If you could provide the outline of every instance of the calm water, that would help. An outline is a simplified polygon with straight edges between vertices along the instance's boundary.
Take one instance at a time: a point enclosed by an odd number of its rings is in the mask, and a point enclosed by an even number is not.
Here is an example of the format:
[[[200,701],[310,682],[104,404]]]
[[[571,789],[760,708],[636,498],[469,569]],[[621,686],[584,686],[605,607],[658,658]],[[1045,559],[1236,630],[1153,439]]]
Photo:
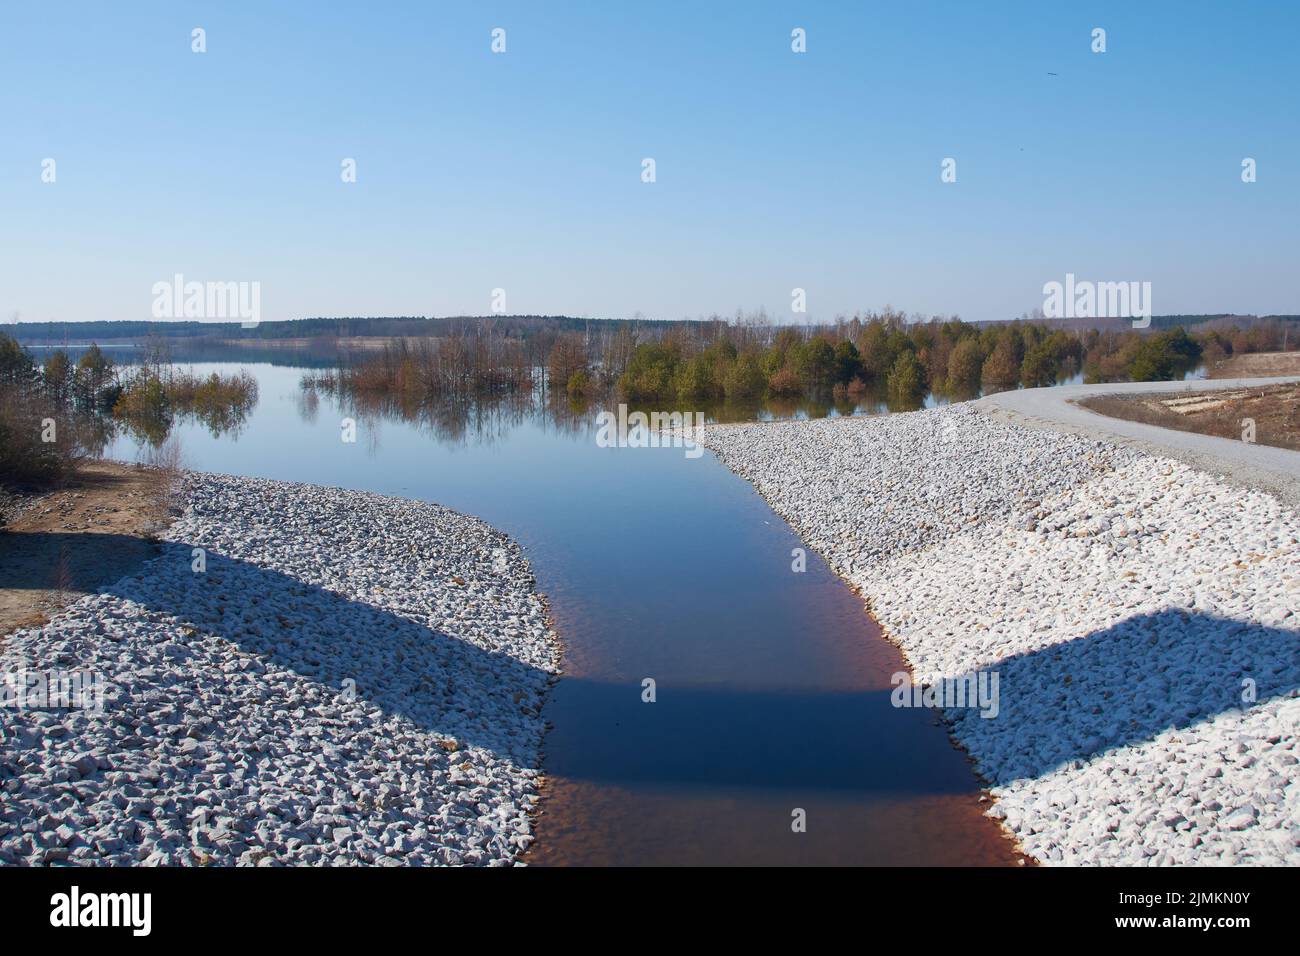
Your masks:
[[[186,466],[203,470],[327,484],[434,501],[483,518],[516,538],[525,547],[565,645],[564,674],[547,706],[546,782],[533,863],[667,864],[672,863],[1004,863],[1013,861],[1009,846],[979,810],[977,785],[965,761],[927,712],[889,706],[890,675],[904,668],[897,651],[880,637],[856,596],[810,553],[806,573],[791,572],[791,550],[801,543],[754,492],[709,455],[688,460],[681,449],[597,448],[593,414],[575,414],[559,423],[545,416],[498,411],[470,423],[416,424],[386,419],[359,419],[356,444],[340,441],[341,410],[327,397],[305,402],[296,367],[243,365],[260,380],[260,402],[239,434],[214,437],[198,424],[177,426]],[[133,461],[139,449],[120,438],[108,454]],[[643,678],[657,681],[657,702],[641,702]],[[807,812],[807,832],[791,832],[796,807]],[[193,365],[194,371],[233,371],[241,365]]]

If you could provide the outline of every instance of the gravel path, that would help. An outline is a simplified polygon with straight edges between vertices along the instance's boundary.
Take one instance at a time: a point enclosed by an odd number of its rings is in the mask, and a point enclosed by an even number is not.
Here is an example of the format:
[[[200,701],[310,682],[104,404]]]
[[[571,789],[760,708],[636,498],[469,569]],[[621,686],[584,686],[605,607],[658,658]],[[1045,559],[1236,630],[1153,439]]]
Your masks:
[[[432,504],[316,486],[195,474],[188,481],[189,508],[168,532],[163,555],[137,575],[75,603],[44,628],[19,630],[0,643],[0,673],[79,669],[99,674],[107,689],[102,710],[0,708],[0,863],[295,864],[499,864],[512,862],[531,841],[529,811],[535,800],[542,732],[541,701],[557,665],[559,649],[519,547],[481,521]],[[196,571],[195,548],[203,548],[205,567]]]
[[[1300,452],[1124,420],[1101,414],[1075,403],[1080,399],[1103,395],[1138,395],[1248,388],[1300,381],[1297,377],[1209,379],[1173,382],[1112,383],[1092,385],[1073,385],[1011,390],[990,395],[974,403],[977,408],[1008,422],[1088,435],[1158,455],[1175,458],[1198,469],[1208,472],[1240,488],[1266,490],[1294,509],[1300,508]]]
[[[1093,864],[1300,863],[1300,696],[1300,517],[1269,494],[1233,487],[1182,463],[1088,437],[1006,424],[965,404],[888,417],[709,426],[703,442],[757,489],[836,570],[860,589],[886,632],[904,648],[920,683],[998,673],[1000,701],[998,716],[984,719],[974,707],[946,707],[954,736],[972,755],[996,799],[993,809],[1031,855],[1046,863]]]

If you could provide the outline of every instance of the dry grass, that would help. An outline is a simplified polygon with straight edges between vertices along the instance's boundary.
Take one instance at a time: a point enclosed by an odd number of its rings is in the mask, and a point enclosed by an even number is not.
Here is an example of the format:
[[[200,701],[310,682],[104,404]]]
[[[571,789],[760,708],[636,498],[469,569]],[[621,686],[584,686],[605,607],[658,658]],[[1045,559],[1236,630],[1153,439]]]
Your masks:
[[[1300,384],[1278,384],[1250,389],[1209,391],[1156,395],[1101,396],[1085,400],[1081,404],[1092,410],[1112,417],[1179,430],[1239,440],[1247,434],[1247,421],[1254,422],[1254,442],[1300,451]]]
[[[63,607],[82,596],[137,569],[142,562],[158,553],[152,538],[171,519],[166,511],[171,502],[166,475],[162,470],[104,462],[85,463],[62,489],[30,498],[0,533],[0,635],[22,626],[40,626]]]
[[[179,439],[173,435],[159,446],[147,449],[142,465],[150,472],[152,493],[147,512],[152,521],[145,531],[146,535],[152,539],[164,530],[181,511],[184,494],[185,461]]]
[[[1235,355],[1212,365],[1207,369],[1208,378],[1230,378],[1279,377],[1300,375],[1300,350],[1286,352],[1262,352]]]

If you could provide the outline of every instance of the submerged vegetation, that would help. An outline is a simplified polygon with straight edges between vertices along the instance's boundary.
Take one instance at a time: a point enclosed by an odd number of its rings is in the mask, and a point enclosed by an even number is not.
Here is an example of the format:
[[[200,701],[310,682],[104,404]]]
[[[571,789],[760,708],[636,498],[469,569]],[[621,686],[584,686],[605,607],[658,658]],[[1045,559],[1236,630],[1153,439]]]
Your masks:
[[[1151,329],[1084,329],[1028,319],[975,326],[955,318],[919,319],[888,309],[828,325],[777,326],[760,315],[687,322],[545,320],[471,319],[440,325],[446,335],[331,342],[337,365],[305,376],[300,402],[305,412],[318,406],[317,393],[332,393],[362,414],[394,414],[452,434],[519,414],[541,402],[557,424],[567,423],[591,402],[623,401],[644,408],[690,405],[720,420],[741,420],[769,413],[817,416],[865,409],[902,411],[919,407],[928,396],[959,401],[997,390],[1048,385],[1077,376],[1090,383],[1178,378],[1203,363],[1212,366],[1234,356],[1300,347],[1300,331],[1290,319],[1211,320],[1189,328],[1156,321]],[[74,360],[65,349],[52,349],[40,363],[12,337],[0,333],[0,482],[41,484],[58,481],[84,456],[101,454],[121,430],[154,451],[164,446],[177,420],[199,421],[215,435],[240,429],[257,401],[257,382],[249,373],[197,375],[173,364],[164,339],[151,338],[129,364],[117,365],[93,344]]]
[[[307,383],[323,390],[345,392],[362,396],[417,396],[456,399],[505,394],[531,388],[533,384],[533,358],[519,340],[496,337],[489,332],[472,336],[460,335],[442,339],[397,339],[374,350],[344,354],[337,369],[312,376]]]
[[[257,400],[257,381],[247,373],[201,376],[172,367],[166,346],[154,341],[145,348],[140,365],[117,366],[93,343],[75,363],[63,349],[53,350],[41,364],[11,336],[0,332],[0,484],[44,487],[67,479],[83,458],[101,455],[121,427],[155,452],[164,446],[177,419],[192,419],[203,423],[215,435],[240,429]]]
[[[124,379],[112,408],[112,416],[135,437],[156,448],[166,441],[177,418],[192,419],[204,425],[214,437],[230,432],[238,432],[257,401],[258,391],[256,379],[244,370],[228,376],[213,372],[206,377],[165,366],[161,368],[144,367]]]
[[[336,369],[307,377],[304,385],[361,397],[385,396],[409,407],[434,399],[462,403],[537,389],[575,401],[612,397],[638,404],[749,405],[798,401],[852,408],[865,400],[900,410],[919,407],[927,394],[957,401],[1004,389],[1051,385],[1078,375],[1088,382],[1139,381],[1176,378],[1197,367],[1204,358],[1281,348],[1287,341],[1286,323],[1276,320],[1190,332],[1180,325],[1148,330],[1072,329],[1037,319],[977,326],[954,318],[921,320],[889,310],[823,326],[774,326],[761,316],[723,322],[599,324],[584,332],[563,324],[548,332],[505,333],[490,319],[463,325],[446,337],[397,339],[375,348],[344,351]]]

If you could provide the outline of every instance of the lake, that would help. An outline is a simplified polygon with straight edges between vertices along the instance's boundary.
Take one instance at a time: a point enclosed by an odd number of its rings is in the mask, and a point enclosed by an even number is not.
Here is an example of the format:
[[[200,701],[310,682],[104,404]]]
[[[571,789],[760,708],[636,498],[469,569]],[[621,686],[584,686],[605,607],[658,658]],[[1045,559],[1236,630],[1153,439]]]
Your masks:
[[[341,419],[353,413],[330,397],[300,390],[302,369],[280,363],[187,363],[196,373],[248,371],[259,381],[260,399],[239,432],[215,436],[193,421],[175,427],[186,467],[202,470],[339,486],[433,501],[483,518],[522,543],[565,646],[564,673],[547,703],[546,779],[530,862],[541,864],[982,864],[1015,862],[1010,846],[980,808],[976,778],[929,711],[890,706],[890,675],[905,669],[897,650],[881,637],[859,599],[810,552],[804,573],[792,571],[792,551],[802,544],[754,491],[707,453],[692,459],[679,448],[599,448],[593,409],[541,411],[508,405],[406,421],[396,417],[357,416],[357,442],[341,441]],[[111,457],[135,461],[142,449],[121,436],[107,450]],[[655,702],[642,702],[645,679],[655,681]],[[802,811],[807,831],[794,833],[791,821]]]

